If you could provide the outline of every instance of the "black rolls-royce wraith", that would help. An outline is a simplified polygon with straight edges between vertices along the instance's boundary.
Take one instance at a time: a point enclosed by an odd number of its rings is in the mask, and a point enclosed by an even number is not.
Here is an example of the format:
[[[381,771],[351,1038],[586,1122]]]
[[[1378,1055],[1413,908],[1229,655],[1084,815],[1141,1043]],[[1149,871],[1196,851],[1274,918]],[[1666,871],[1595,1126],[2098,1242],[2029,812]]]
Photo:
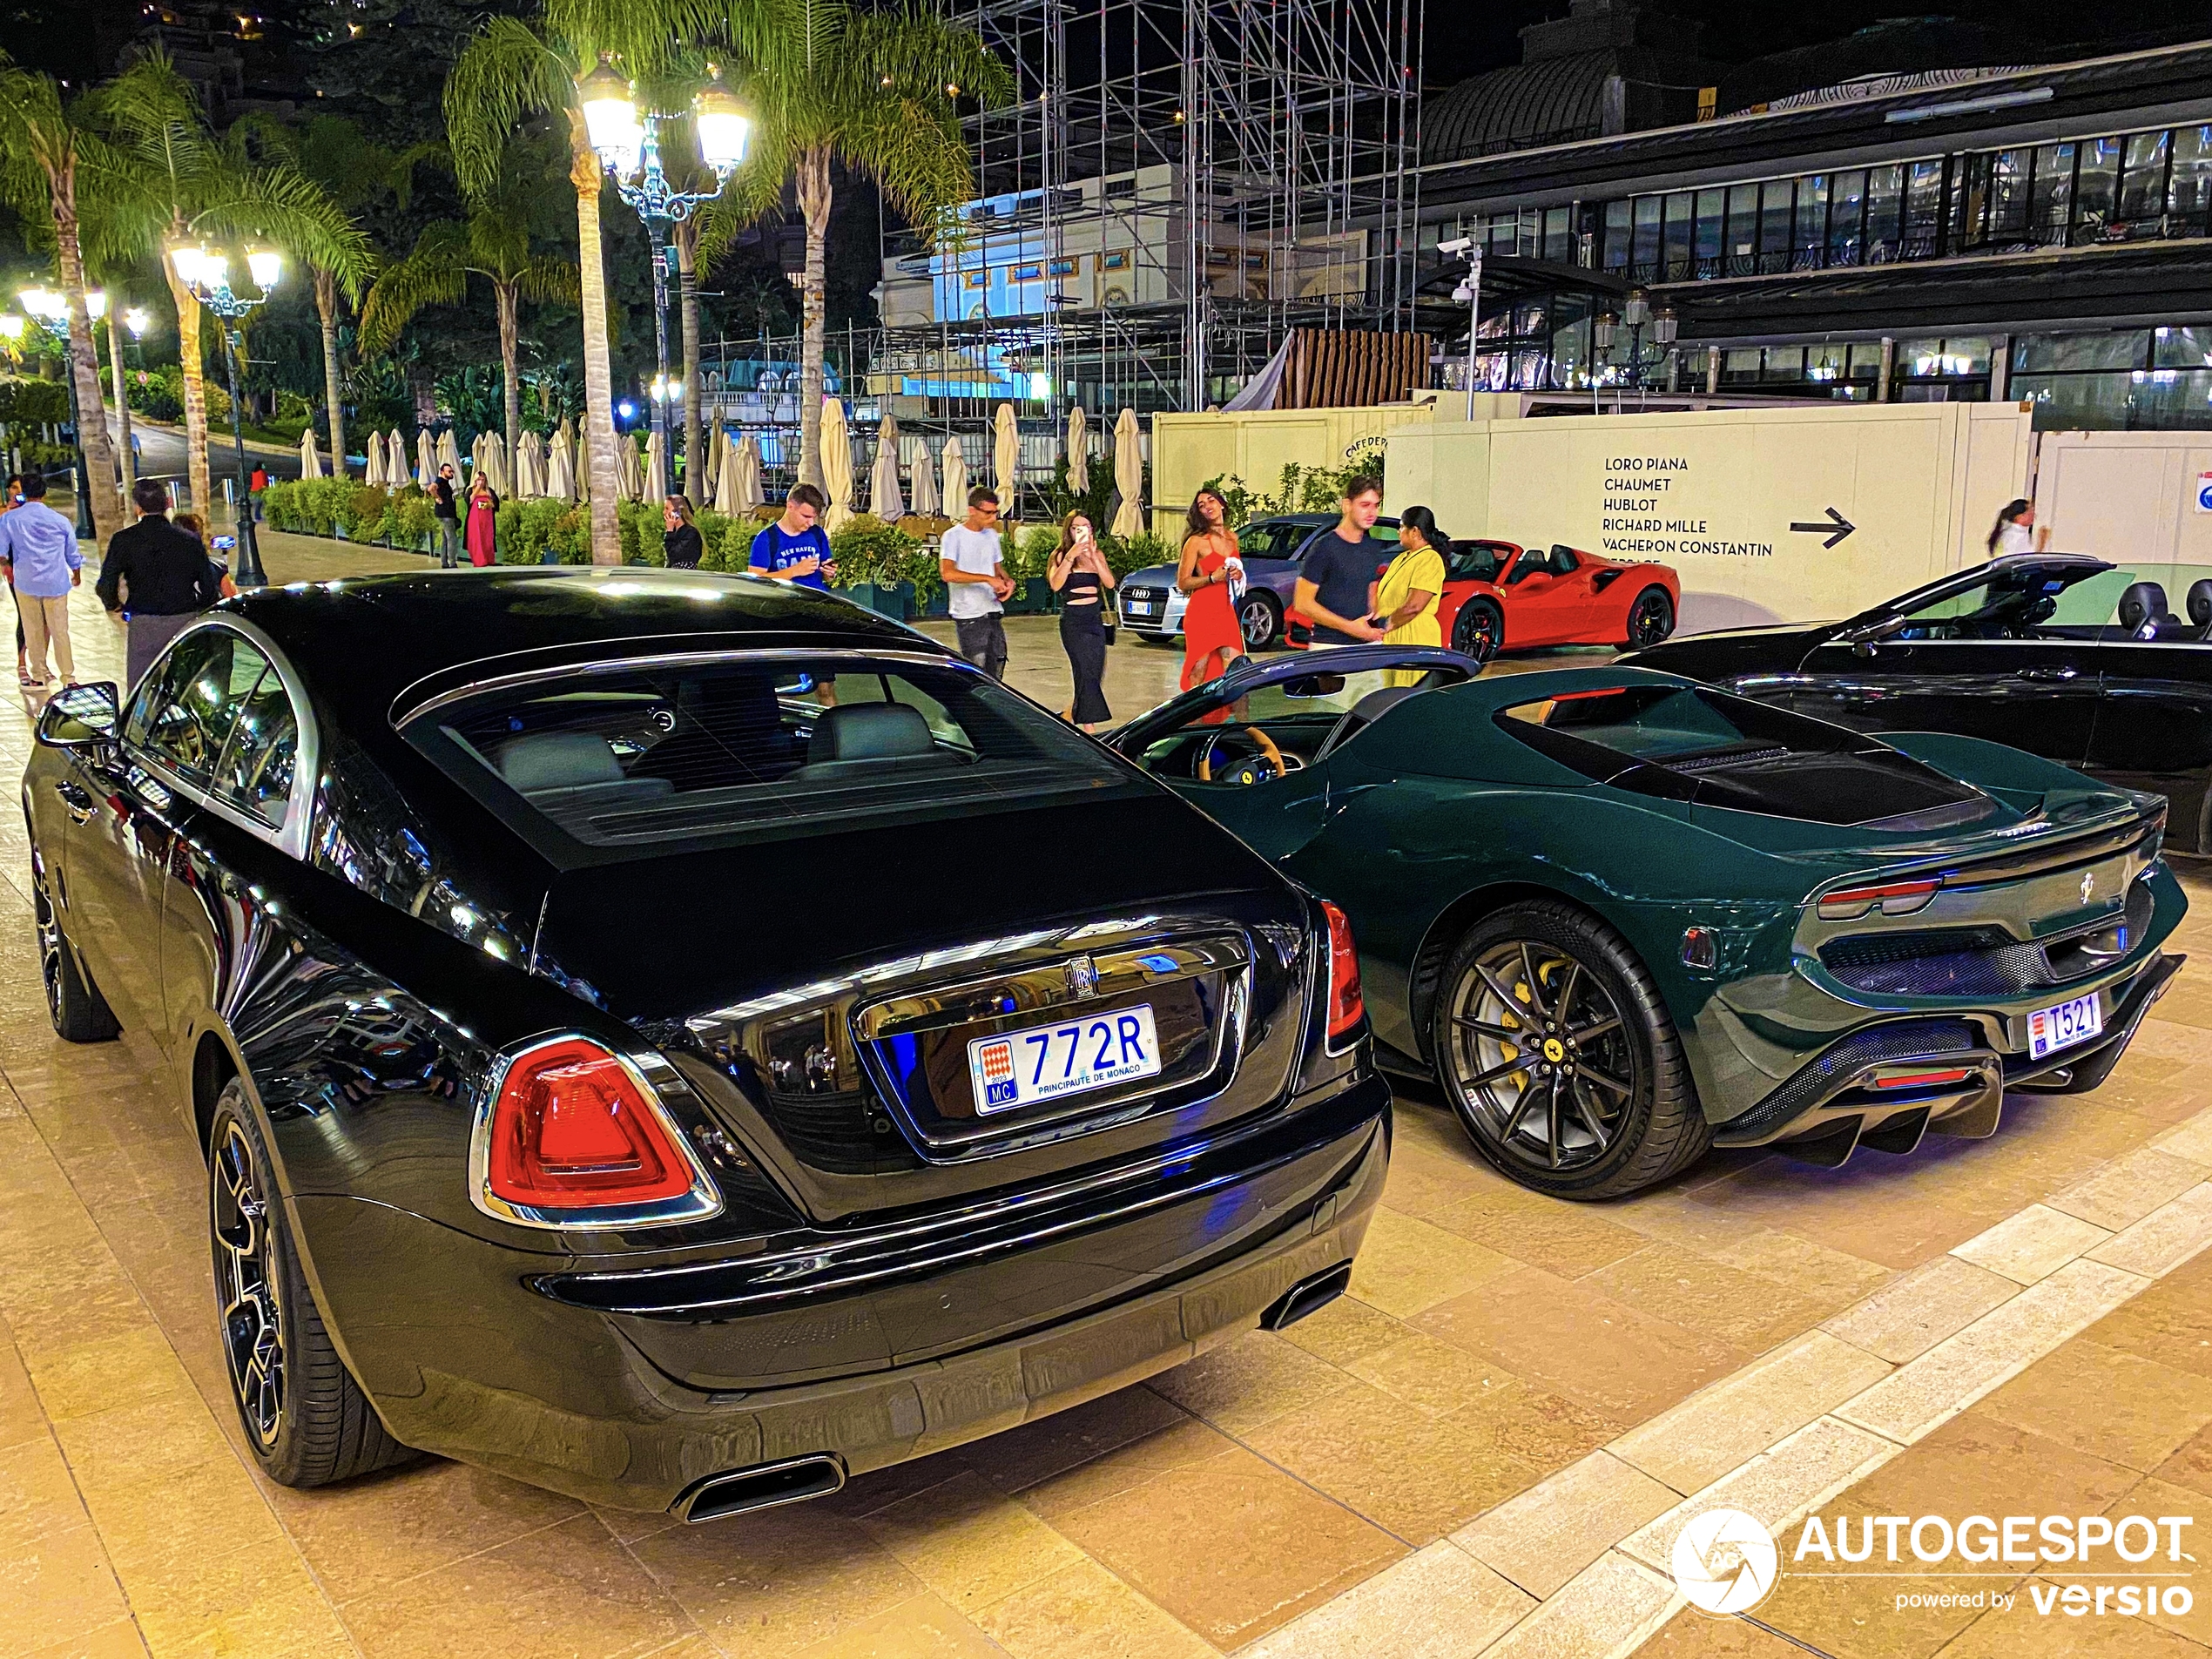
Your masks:
[[[1389,1127],[1343,919],[1139,772],[927,640],[836,599],[747,577],[550,569],[354,580],[252,593],[192,624],[119,707],[111,686],[76,687],[49,705],[24,783],[45,968],[57,1028],[82,1042],[135,1025],[159,1048],[209,1163],[208,1211],[222,1339],[248,1440],[273,1479],[314,1486],[429,1450],[600,1501],[703,1518],[830,1491],[848,1474],[977,1437],[1132,1381],[1258,1322],[1286,1324],[1340,1290],[1383,1180]]]
[[[2111,783],[2168,798],[2168,843],[2177,850],[2212,853],[2212,568],[2116,564],[2083,555],[2013,555],[1954,573],[1841,622],[1775,625],[1677,637],[1621,659],[1624,664],[1681,675],[1865,731],[1954,732],[2019,747]]]

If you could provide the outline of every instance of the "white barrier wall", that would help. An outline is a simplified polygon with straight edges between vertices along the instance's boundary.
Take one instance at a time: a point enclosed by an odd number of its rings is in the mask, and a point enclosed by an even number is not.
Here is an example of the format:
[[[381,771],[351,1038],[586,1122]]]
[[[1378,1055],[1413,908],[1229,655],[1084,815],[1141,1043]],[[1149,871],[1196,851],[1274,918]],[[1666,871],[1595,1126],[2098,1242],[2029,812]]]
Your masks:
[[[2212,432],[2054,432],[2042,435],[2034,494],[2039,527],[2049,528],[2053,549],[2088,553],[2120,563],[2212,565]]]
[[[1682,575],[1683,631],[1842,617],[1979,557],[1997,510],[2027,489],[2034,442],[2026,404],[1836,404],[1444,423],[1400,428],[1388,435],[1386,512],[1425,502],[1449,535],[1547,545],[1560,542],[1614,556],[1664,561]]]

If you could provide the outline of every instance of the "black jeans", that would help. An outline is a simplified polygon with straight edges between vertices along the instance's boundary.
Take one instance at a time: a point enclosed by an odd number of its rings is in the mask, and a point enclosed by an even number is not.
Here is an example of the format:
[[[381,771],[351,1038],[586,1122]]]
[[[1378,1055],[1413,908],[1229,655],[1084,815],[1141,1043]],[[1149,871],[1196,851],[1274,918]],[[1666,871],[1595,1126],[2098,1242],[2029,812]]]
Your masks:
[[[979,617],[954,617],[960,654],[995,679],[1003,682],[1008,653],[1001,612],[994,611]]]

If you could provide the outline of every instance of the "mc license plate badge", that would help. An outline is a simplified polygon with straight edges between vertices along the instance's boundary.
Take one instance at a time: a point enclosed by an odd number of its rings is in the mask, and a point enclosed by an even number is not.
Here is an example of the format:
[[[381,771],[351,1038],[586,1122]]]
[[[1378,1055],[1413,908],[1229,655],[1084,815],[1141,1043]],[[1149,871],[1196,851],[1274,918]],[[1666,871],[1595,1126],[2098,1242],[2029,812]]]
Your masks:
[[[2040,1059],[2055,1051],[2074,1046],[2101,1035],[2103,1027],[2098,996],[2094,993],[2032,1013],[2027,1020],[2031,1059]]]
[[[1158,1075],[1162,1068],[1152,1008],[1140,1005],[1054,1025],[973,1039],[968,1047],[973,1097],[978,1116],[1008,1111]]]

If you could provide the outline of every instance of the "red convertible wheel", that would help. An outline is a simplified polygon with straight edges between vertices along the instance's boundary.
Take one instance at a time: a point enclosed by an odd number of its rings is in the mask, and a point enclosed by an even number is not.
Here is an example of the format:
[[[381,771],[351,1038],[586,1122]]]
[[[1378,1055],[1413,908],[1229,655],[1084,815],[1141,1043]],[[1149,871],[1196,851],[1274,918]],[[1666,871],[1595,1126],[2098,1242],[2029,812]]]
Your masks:
[[[1494,658],[1503,641],[1503,617],[1495,603],[1480,596],[1468,600],[1461,609],[1454,624],[1452,640],[1453,649],[1485,664]]]
[[[1665,590],[1656,586],[1647,588],[1639,595],[1630,610],[1627,629],[1627,645],[1631,649],[1642,649],[1659,644],[1670,635],[1675,626],[1674,607]]]

